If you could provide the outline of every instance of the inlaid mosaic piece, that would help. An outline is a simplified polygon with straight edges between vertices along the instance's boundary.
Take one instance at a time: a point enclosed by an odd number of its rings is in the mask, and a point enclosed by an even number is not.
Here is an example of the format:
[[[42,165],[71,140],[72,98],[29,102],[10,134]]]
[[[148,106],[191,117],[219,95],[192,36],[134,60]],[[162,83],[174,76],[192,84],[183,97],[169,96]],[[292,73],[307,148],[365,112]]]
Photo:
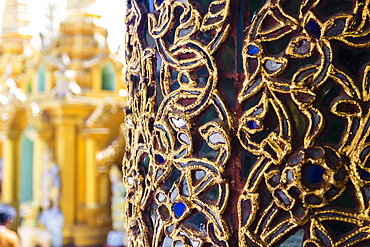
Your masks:
[[[370,128],[370,0],[269,0],[214,0],[128,0],[126,44],[127,82],[129,93],[129,105],[125,121],[126,152],[123,162],[124,184],[126,188],[126,202],[125,222],[129,235],[129,246],[185,246],[189,247],[228,246],[367,246],[370,242]]]

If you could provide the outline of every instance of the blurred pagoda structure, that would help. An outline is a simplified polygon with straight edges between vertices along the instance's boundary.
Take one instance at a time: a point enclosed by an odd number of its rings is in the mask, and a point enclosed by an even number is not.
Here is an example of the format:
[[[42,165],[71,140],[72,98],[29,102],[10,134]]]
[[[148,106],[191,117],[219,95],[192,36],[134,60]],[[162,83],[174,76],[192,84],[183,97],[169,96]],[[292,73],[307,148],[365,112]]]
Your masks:
[[[121,80],[122,66],[115,54],[111,53],[107,45],[107,30],[93,23],[99,16],[87,13],[87,9],[94,1],[90,0],[68,1],[66,17],[60,25],[59,31],[53,29],[53,11],[55,6],[50,4],[48,31],[41,36],[43,45],[40,50],[33,48],[30,42],[32,36],[26,34],[29,23],[27,10],[25,2],[20,0],[7,0],[4,10],[0,47],[0,85],[1,155],[3,162],[3,179],[1,185],[1,201],[15,206],[23,219],[19,228],[19,235],[26,234],[27,242],[24,246],[42,245],[41,241],[49,241],[54,246],[64,245],[75,246],[98,246],[105,243],[107,234],[112,228],[110,204],[111,192],[109,173],[112,164],[121,162],[124,143],[120,126],[124,117],[122,109],[126,104],[126,98],[119,96],[119,91],[124,89],[124,84]],[[45,229],[50,233],[45,235]]]

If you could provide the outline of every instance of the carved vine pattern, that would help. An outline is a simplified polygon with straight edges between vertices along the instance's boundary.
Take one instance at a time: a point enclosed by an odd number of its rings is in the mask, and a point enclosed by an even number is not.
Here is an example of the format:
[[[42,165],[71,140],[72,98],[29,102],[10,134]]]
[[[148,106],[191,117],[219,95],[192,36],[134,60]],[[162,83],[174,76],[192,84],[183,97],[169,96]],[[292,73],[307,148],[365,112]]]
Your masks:
[[[211,246],[277,246],[292,235],[303,229],[302,246],[351,246],[365,243],[370,237],[369,203],[370,195],[370,143],[369,136],[370,64],[369,59],[360,63],[356,72],[336,61],[345,60],[341,55],[344,51],[368,52],[370,44],[369,0],[351,1],[352,7],[327,16],[319,13],[326,1],[320,0],[290,1],[286,0],[268,0],[246,26],[242,51],[243,75],[236,85],[236,107],[232,107],[220,86],[226,73],[219,57],[225,50],[233,32],[239,2],[228,0],[210,1],[206,10],[199,2],[187,0],[156,0],[148,5],[145,1],[127,0],[126,62],[127,66],[126,81],[129,92],[129,99],[125,126],[126,152],[123,162],[123,177],[127,198],[125,222],[129,234],[128,238],[129,246],[188,246],[192,247]],[[257,158],[244,179],[234,182],[230,166],[240,168],[240,153],[241,149]],[[350,225],[350,230],[339,233],[329,226],[334,222]],[[340,130],[332,127],[339,123],[344,126],[337,141],[330,133]],[[355,206],[342,205],[344,195],[353,201]],[[274,50],[273,44],[282,42],[286,45],[280,50]],[[298,3],[297,11],[292,11],[292,3]]]

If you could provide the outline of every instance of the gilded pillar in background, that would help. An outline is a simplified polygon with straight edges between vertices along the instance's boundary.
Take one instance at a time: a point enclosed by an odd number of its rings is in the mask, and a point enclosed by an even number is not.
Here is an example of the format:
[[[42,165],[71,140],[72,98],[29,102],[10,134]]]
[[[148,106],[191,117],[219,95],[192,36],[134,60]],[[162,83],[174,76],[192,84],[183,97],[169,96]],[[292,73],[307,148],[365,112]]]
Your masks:
[[[92,75],[92,91],[96,93],[99,93],[101,90],[101,82],[102,84],[101,75],[101,67],[99,65],[95,65],[97,66],[92,67],[91,71]]]
[[[341,1],[321,0],[241,0],[237,1],[225,0],[127,0],[126,56],[127,70],[125,79],[129,93],[129,104],[125,121],[126,152],[123,162],[123,173],[127,202],[125,216],[129,246],[188,246],[192,247],[211,246],[366,246],[370,240],[370,137],[370,58],[370,13],[368,0],[345,0]]]
[[[16,130],[12,131],[9,131],[1,133],[2,148],[3,148],[2,152],[10,155],[4,156],[3,161],[3,168],[2,191],[2,202],[13,206],[17,209],[19,202],[19,185],[18,181],[19,175],[19,144],[20,132]]]
[[[83,130],[83,134],[85,139],[86,153],[86,160],[85,173],[86,189],[87,187],[85,202],[86,200],[85,211],[86,215],[88,224],[93,226],[97,226],[103,223],[99,220],[99,216],[108,209],[101,207],[105,204],[101,204],[99,191],[102,189],[100,186],[97,156],[97,149],[98,143],[105,135],[109,134],[109,128],[87,128]]]
[[[87,207],[91,206],[95,206],[98,202],[98,198],[97,189],[98,186],[97,181],[97,174],[96,155],[97,151],[96,140],[92,137],[91,136],[86,138],[86,151],[89,155],[86,159],[86,188],[88,188],[86,195],[86,201]]]
[[[55,152],[56,160],[60,168],[61,172],[61,178],[60,176],[62,187],[61,186],[62,194],[60,201],[60,207],[64,214],[65,219],[65,223],[69,231],[73,231],[67,226],[71,226],[75,222],[76,212],[75,206],[76,192],[76,168],[75,170],[76,162],[76,144],[75,140],[77,128],[76,125],[76,119],[67,117],[67,119],[59,118],[55,120],[56,129],[55,131],[56,139],[55,148]]]

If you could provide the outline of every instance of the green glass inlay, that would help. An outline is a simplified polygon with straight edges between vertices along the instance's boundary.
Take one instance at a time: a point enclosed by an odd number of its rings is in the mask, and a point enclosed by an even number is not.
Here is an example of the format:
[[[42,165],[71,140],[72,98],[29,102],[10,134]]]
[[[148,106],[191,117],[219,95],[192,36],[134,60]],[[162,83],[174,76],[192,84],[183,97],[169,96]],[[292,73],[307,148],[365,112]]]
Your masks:
[[[203,125],[213,120],[218,119],[218,115],[217,112],[213,106],[200,120],[200,123]]]
[[[211,190],[204,194],[204,198],[210,201],[213,201],[214,202],[218,200],[219,194],[219,186],[215,185],[217,186],[214,186]]]
[[[215,151],[215,150],[210,147],[209,146],[205,140],[204,141],[203,139],[202,144],[198,153],[199,156],[203,156],[208,157],[215,159],[217,158],[218,154],[219,153]]]
[[[233,37],[231,38],[230,38],[229,42],[221,56],[221,59],[225,68],[226,72],[231,72],[235,70],[235,41]]]
[[[234,83],[234,79],[230,79],[225,77],[223,81],[222,86],[224,92],[229,100],[231,107],[235,107],[236,101],[236,88]]]
[[[335,200],[333,202],[332,206],[335,207],[342,207],[347,209],[353,209],[357,207],[356,202],[355,196],[353,194],[350,188],[347,185],[347,187],[341,196],[340,196]]]
[[[300,8],[302,1],[300,0],[293,0],[283,5],[285,10],[288,12],[289,12],[294,15],[300,14],[299,13]]]

